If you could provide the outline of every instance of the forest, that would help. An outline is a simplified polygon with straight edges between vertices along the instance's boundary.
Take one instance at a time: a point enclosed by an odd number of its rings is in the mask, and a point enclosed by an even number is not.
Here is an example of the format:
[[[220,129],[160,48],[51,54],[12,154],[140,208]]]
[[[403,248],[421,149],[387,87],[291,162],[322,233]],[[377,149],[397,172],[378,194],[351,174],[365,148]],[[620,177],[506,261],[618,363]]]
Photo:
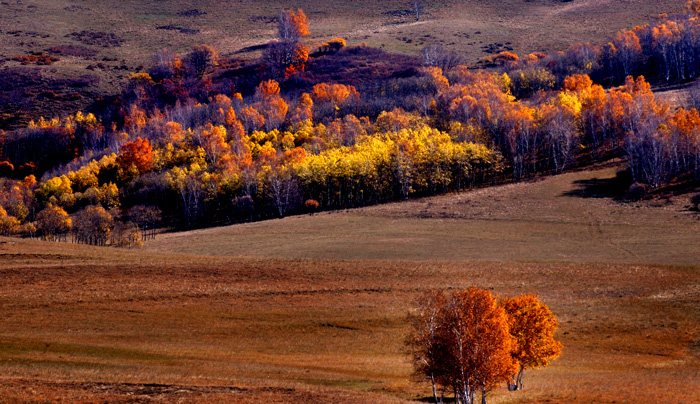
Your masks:
[[[154,236],[157,228],[196,228],[356,207],[456,191],[551,174],[615,158],[627,160],[631,197],[640,197],[651,188],[698,180],[700,163],[700,86],[691,85],[688,105],[675,109],[655,97],[650,83],[690,83],[700,74],[700,1],[693,0],[682,14],[660,16],[646,25],[618,32],[607,44],[578,43],[561,52],[518,55],[507,50],[481,59],[479,69],[463,65],[458,54],[438,45],[426,45],[418,59],[392,54],[361,44],[349,46],[343,38],[333,38],[312,50],[305,42],[312,24],[302,10],[282,10],[277,21],[278,39],[266,45],[261,59],[250,62],[221,58],[216,49],[202,43],[183,55],[167,50],[160,51],[147,71],[131,74],[121,94],[104,100],[91,111],[34,120],[27,127],[0,132],[0,233],[101,245],[135,246]]]

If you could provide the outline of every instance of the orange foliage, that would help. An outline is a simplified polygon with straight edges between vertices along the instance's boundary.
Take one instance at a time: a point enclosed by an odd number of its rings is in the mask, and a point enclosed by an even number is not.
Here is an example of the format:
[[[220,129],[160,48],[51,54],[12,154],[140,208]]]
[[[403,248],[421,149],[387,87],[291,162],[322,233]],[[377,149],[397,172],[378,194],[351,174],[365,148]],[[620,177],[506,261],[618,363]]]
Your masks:
[[[297,101],[297,105],[290,119],[293,124],[299,124],[303,122],[310,121],[312,118],[313,104],[313,100],[308,93],[303,93]]]
[[[147,113],[143,110],[139,109],[136,104],[132,104],[128,112],[124,118],[124,126],[129,132],[133,134],[137,134],[141,133],[147,122],[148,118]]]
[[[427,67],[424,71],[427,75],[431,77],[438,91],[445,91],[449,86],[449,82],[447,78],[443,75],[443,71],[438,67]]]
[[[177,144],[181,143],[185,138],[185,133],[183,130],[182,125],[176,122],[170,122],[165,123],[165,138],[166,142]]]
[[[274,80],[268,80],[260,83],[256,90],[255,97],[257,101],[262,102],[266,101],[279,96],[280,94],[280,90],[279,83]]]
[[[281,11],[278,22],[278,34],[280,39],[287,40],[298,41],[303,36],[310,35],[308,20],[306,15],[300,8],[295,11],[290,9]]]
[[[309,56],[309,48],[301,44],[296,44],[298,45],[294,47],[292,55],[292,62],[291,66],[295,68],[296,71],[305,71],[305,64],[308,60]]]
[[[311,96],[315,103],[328,103],[337,108],[343,105],[351,100],[355,100],[359,98],[359,94],[354,86],[339,84],[330,84],[322,83],[314,86],[312,90]]]
[[[132,166],[136,167],[139,174],[142,174],[149,171],[153,168],[153,159],[154,155],[152,147],[147,139],[143,139],[139,137],[137,139],[126,143],[120,147],[120,152],[117,158],[117,163],[122,169],[127,170]]]
[[[563,90],[567,91],[576,92],[585,90],[590,89],[594,82],[586,75],[573,75],[566,77],[563,83]]]
[[[230,146],[226,143],[227,139],[226,129],[222,126],[214,126],[211,124],[207,124],[200,134],[200,146],[205,150],[206,159],[208,163],[217,163],[220,159],[231,151]]]
[[[518,55],[512,52],[504,51],[485,59],[494,64],[499,66],[508,65],[515,65],[520,59]]]
[[[516,298],[506,298],[501,301],[501,306],[506,310],[511,335],[516,339],[516,346],[512,353],[514,358],[518,361],[520,368],[519,372],[514,381],[517,388],[522,388],[522,373],[524,369],[546,366],[554,359],[560,356],[563,345],[553,337],[558,325],[556,318],[549,308],[534,295],[524,295]]]
[[[400,108],[395,108],[389,112],[383,111],[377,118],[376,123],[377,131],[382,132],[397,132],[410,126],[411,122],[412,116],[402,109]]]
[[[254,130],[258,130],[262,129],[265,124],[265,119],[263,115],[258,112],[253,106],[248,106],[241,109],[240,114],[240,120],[243,126],[247,132]]]
[[[326,129],[328,137],[338,145],[349,146],[355,145],[359,138],[367,134],[367,130],[370,126],[369,120],[366,116],[360,119],[351,114],[346,116],[343,118],[338,118],[328,124]]]
[[[516,364],[511,355],[515,342],[509,333],[508,322],[504,309],[498,306],[496,298],[487,290],[471,287],[470,289],[455,292],[446,307],[446,314],[448,349],[454,364],[450,374],[463,397],[473,396],[476,391],[481,391],[483,396],[499,383],[507,380],[516,370]]]
[[[336,52],[346,46],[347,44],[346,40],[342,38],[335,38],[328,41],[319,46],[319,52],[324,53],[329,53]]]
[[[267,132],[279,127],[284,121],[289,108],[287,104],[280,95],[280,88],[278,83],[274,80],[262,81],[257,89],[255,95],[256,102],[253,106],[264,116]]]

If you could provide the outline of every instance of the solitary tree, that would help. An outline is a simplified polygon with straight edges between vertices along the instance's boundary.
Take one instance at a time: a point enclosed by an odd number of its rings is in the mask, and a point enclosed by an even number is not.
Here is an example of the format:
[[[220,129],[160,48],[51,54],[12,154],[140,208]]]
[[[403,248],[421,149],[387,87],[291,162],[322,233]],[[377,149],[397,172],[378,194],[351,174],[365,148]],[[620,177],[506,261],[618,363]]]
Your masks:
[[[210,66],[216,66],[218,63],[218,54],[216,50],[210,46],[205,44],[195,45],[187,56],[186,61],[194,72],[197,78],[202,78]]]
[[[278,18],[278,36],[281,41],[286,41],[299,42],[302,36],[310,35],[308,20],[304,12],[300,9],[296,10],[288,9],[290,10],[282,10]]]
[[[519,297],[502,299],[501,306],[506,310],[511,335],[516,339],[516,346],[512,353],[513,357],[519,364],[518,371],[509,382],[509,390],[519,390],[523,388],[522,377],[525,369],[547,366],[551,360],[555,359],[561,355],[562,344],[553,337],[558,325],[556,318],[549,308],[534,295],[524,295]]]
[[[424,6],[422,1],[420,0],[412,0],[411,7],[412,5],[412,11],[415,17],[416,21],[419,21],[422,14],[423,14],[424,10]]]
[[[291,10],[281,10],[278,20],[278,41],[269,44],[263,58],[271,67],[287,76],[294,74],[296,71],[303,70],[305,64],[308,59],[309,49],[302,43],[301,38],[304,36],[310,35],[307,17],[301,9],[295,11]]]

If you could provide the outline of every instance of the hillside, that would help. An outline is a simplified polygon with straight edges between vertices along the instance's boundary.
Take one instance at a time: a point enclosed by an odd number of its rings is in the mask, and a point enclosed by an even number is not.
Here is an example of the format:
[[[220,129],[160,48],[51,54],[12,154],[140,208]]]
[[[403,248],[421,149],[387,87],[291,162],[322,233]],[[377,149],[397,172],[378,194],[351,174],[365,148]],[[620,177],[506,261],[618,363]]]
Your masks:
[[[362,209],[160,236],[143,249],[131,250],[9,239],[0,244],[0,303],[4,316],[0,330],[0,403],[59,401],[79,402],[200,403],[229,402],[416,402],[429,394],[429,386],[411,382],[409,362],[402,344],[407,331],[406,313],[419,292],[428,288],[486,287],[501,295],[538,294],[555,312],[561,324],[558,336],[566,346],[562,357],[545,370],[526,372],[526,391],[511,393],[499,388],[489,400],[494,403],[608,403],[617,402],[656,403],[660,397],[675,403],[697,403],[700,328],[700,268],[696,267],[698,214],[687,210],[685,197],[622,204],[612,199],[606,186],[617,170],[613,167],[561,175],[537,181]]]
[[[42,116],[51,118],[72,113],[122,89],[129,73],[143,70],[152,64],[157,52],[165,48],[184,54],[194,45],[205,43],[211,45],[227,58],[240,59],[258,58],[262,46],[275,38],[276,29],[275,20],[281,8],[280,2],[247,0],[233,2],[164,0],[106,2],[97,0],[76,1],[72,0],[7,0],[0,4],[0,83],[0,121],[12,126]],[[435,43],[453,49],[465,57],[465,63],[472,65],[481,57],[504,50],[513,50],[519,54],[564,49],[576,42],[604,43],[619,30],[645,24],[660,13],[674,13],[682,10],[687,0],[642,1],[582,0],[567,2],[556,0],[457,1],[453,0],[425,1],[425,13],[417,23],[411,14],[409,0],[372,1],[304,0],[284,5],[303,8],[310,18],[312,37],[309,41],[313,48],[333,37],[344,37],[352,45],[363,43],[390,51],[416,55],[426,44]],[[12,58],[37,55],[56,57],[56,61],[45,66],[23,65]],[[30,101],[2,100],[3,92],[20,95]]]
[[[459,1],[452,0],[424,1],[425,11],[418,23],[410,12],[410,2],[402,0],[381,1],[359,0],[354,2],[303,0],[286,6],[300,8],[306,11],[312,23],[312,38],[319,43],[336,36],[344,37],[354,44],[365,41],[371,45],[415,54],[425,42],[435,41],[466,53],[471,62],[484,55],[483,46],[508,43],[518,54],[565,48],[576,42],[602,42],[621,29],[643,24],[660,13],[680,12],[686,4],[686,0],[667,0],[652,2],[633,0],[622,3],[610,0],[557,1],[553,0]],[[124,1],[112,4],[96,0],[75,1],[71,0],[3,1],[1,17],[4,39],[0,54],[7,58],[30,51],[43,51],[53,46],[81,43],[99,51],[99,57],[117,58],[114,62],[125,60],[130,64],[150,64],[152,55],[166,46],[180,53],[195,44],[208,43],[227,55],[273,40],[276,31],[275,20],[280,10],[280,2],[244,0],[229,4],[208,0],[193,2],[170,0]],[[103,38],[72,37],[70,33],[83,31],[113,34],[111,43]],[[77,69],[84,68],[85,62],[78,58],[65,57],[65,61],[54,66],[62,70],[71,65]]]

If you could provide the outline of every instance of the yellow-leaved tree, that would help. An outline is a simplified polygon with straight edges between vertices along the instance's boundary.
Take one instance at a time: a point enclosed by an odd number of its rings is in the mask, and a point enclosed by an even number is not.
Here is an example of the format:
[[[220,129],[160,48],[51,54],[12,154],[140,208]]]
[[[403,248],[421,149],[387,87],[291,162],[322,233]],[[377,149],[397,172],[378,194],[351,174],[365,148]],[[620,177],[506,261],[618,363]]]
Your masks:
[[[523,388],[522,377],[525,369],[547,366],[550,362],[560,356],[563,345],[553,337],[559,323],[551,310],[536,296],[531,294],[513,298],[503,298],[499,304],[506,310],[511,335],[516,339],[516,348],[512,351],[513,358],[519,363],[519,369],[517,373],[509,383],[509,390],[519,390]]]

